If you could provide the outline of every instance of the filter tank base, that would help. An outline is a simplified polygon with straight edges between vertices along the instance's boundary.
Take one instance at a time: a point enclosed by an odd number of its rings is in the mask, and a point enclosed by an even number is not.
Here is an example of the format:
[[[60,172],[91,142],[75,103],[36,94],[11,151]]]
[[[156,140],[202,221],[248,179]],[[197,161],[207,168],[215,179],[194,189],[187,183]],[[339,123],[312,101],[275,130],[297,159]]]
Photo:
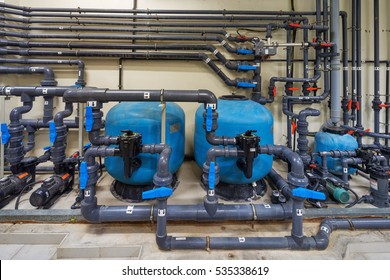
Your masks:
[[[137,203],[146,201],[142,199],[142,193],[146,191],[151,190],[154,188],[154,184],[144,185],[131,185],[123,183],[117,180],[114,180],[111,185],[110,190],[112,195],[117,199],[124,202]],[[179,183],[176,174],[173,174],[172,188],[174,191],[177,187]]]
[[[255,182],[255,184],[228,184],[221,181],[215,188],[215,193],[218,197],[218,198],[222,199],[226,201],[234,201],[238,202],[243,201],[249,201],[257,199],[265,194],[267,190],[267,186],[265,181],[266,180],[262,179]],[[206,189],[202,181],[201,185],[203,189]]]

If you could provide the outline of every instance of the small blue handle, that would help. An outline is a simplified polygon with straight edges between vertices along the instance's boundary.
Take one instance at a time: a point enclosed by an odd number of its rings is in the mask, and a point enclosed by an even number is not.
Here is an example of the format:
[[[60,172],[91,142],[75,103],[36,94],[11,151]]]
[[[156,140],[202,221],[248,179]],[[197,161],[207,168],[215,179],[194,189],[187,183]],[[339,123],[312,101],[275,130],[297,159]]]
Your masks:
[[[88,180],[88,173],[87,164],[84,160],[80,165],[79,180],[80,189],[83,190],[86,188]]]
[[[92,111],[92,107],[91,106],[87,106],[86,109],[86,113],[85,117],[86,119],[85,123],[86,131],[89,132],[92,130],[94,122]]]
[[[208,175],[209,185],[209,189],[213,190],[215,186],[215,174],[216,176],[215,169],[215,162],[210,162],[209,177]]]
[[[237,87],[248,88],[255,88],[256,86],[257,85],[252,83],[246,82],[238,82],[237,85]]]
[[[168,197],[172,195],[173,191],[172,189],[164,186],[157,188],[152,190],[146,191],[142,193],[142,199],[152,199],[159,198]]]
[[[309,198],[319,200],[325,200],[326,198],[325,194],[324,193],[311,190],[304,188],[299,187],[292,190],[292,195],[296,197],[305,198]]]
[[[237,53],[240,54],[246,55],[247,54],[253,54],[253,50],[248,49],[244,48],[239,48],[238,50],[237,48]]]
[[[49,134],[50,142],[53,143],[55,142],[57,135],[55,124],[53,121],[50,121],[49,124]]]
[[[87,144],[83,146],[84,151],[85,150],[88,149],[93,145],[91,143],[87,143]]]
[[[6,123],[2,123],[1,126],[1,141],[3,145],[6,145],[8,142],[10,138],[10,133],[9,135],[8,127]]]
[[[237,69],[239,71],[247,71],[256,70],[257,66],[253,65],[239,65]]]
[[[42,149],[45,151],[47,151],[51,149],[51,146],[46,146]]]
[[[212,107],[210,106],[207,107],[206,116],[206,131],[209,132],[212,130]]]

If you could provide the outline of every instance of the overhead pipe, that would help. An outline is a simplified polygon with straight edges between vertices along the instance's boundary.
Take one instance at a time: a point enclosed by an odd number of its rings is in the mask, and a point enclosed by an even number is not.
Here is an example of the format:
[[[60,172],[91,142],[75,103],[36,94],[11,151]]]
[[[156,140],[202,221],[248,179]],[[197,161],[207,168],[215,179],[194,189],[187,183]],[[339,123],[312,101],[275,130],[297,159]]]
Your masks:
[[[53,65],[57,64],[62,65],[77,65],[78,67],[78,78],[75,84],[78,86],[85,86],[85,65],[83,61],[79,60],[61,60],[39,59],[33,59],[19,58],[15,59],[7,58],[0,58],[0,63],[5,64],[11,63],[20,64],[46,64]],[[0,41],[0,45],[2,44]]]
[[[362,53],[361,48],[362,44],[361,39],[361,0],[356,0],[356,103],[355,105],[356,109],[356,129],[363,129],[362,118],[362,112],[361,108],[362,100],[362,83],[361,54]],[[359,135],[357,135],[357,139],[360,146],[362,145]],[[375,58],[374,63],[375,65]]]
[[[241,10],[170,10],[148,9],[102,9],[80,8],[52,8],[26,7],[14,5],[6,3],[0,3],[0,7],[3,7],[23,11],[29,14],[33,12],[48,12],[57,13],[61,12],[70,13],[75,13],[79,14],[80,12],[87,13],[93,12],[96,13],[109,13],[144,14],[213,14],[232,15],[237,14],[260,15],[277,15],[281,16],[286,15],[315,15],[315,13],[310,11],[302,11],[298,12],[290,11],[257,11],[247,10],[249,11]]]
[[[49,68],[45,67],[35,67],[25,66],[27,67],[21,66],[0,66],[0,73],[3,74],[43,74],[44,78],[41,82],[42,87],[43,86],[56,86],[57,84],[53,70]]]

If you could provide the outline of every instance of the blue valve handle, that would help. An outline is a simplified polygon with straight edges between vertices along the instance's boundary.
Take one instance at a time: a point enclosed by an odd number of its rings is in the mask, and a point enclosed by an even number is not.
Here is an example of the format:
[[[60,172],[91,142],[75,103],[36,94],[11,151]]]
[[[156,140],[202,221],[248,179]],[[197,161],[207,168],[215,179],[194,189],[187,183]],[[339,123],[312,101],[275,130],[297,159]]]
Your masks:
[[[209,132],[212,130],[212,107],[210,106],[208,106],[206,112],[206,131]]]
[[[321,200],[325,200],[326,198],[325,194],[321,192],[311,190],[304,188],[299,187],[292,190],[292,195],[296,197],[299,197],[305,199],[307,198],[312,199]]]
[[[254,70],[252,71],[256,70],[257,67],[254,65],[239,65],[237,69],[239,71],[249,71]]]
[[[55,124],[53,121],[50,121],[49,124],[49,134],[50,142],[53,143],[55,142],[57,135]]]
[[[8,127],[6,123],[2,123],[1,126],[1,143],[4,145],[6,145],[8,142],[10,138],[10,133],[9,135]]]
[[[256,84],[247,82],[238,82],[237,85],[237,87],[248,88],[255,88],[256,86]]]
[[[91,106],[87,106],[86,108],[86,112],[85,117],[86,118],[85,123],[86,131],[88,132],[92,131],[93,126],[94,122],[92,111],[92,107]]]
[[[42,149],[45,151],[47,151],[51,149],[51,146],[46,146]]]
[[[87,164],[84,160],[80,165],[79,180],[80,189],[83,190],[86,188],[88,180],[88,173]]]
[[[246,55],[249,54],[253,54],[253,50],[243,48],[239,48],[238,50],[237,48],[237,53],[240,54]]]
[[[215,188],[215,179],[216,175],[215,170],[215,162],[210,162],[210,166],[208,178],[209,182],[209,189],[212,190]]]
[[[152,190],[146,191],[142,193],[142,199],[152,199],[168,197],[172,195],[173,191],[172,189],[164,186],[157,188]]]
[[[88,149],[93,145],[91,143],[87,143],[87,144],[83,146],[84,151],[85,150]]]

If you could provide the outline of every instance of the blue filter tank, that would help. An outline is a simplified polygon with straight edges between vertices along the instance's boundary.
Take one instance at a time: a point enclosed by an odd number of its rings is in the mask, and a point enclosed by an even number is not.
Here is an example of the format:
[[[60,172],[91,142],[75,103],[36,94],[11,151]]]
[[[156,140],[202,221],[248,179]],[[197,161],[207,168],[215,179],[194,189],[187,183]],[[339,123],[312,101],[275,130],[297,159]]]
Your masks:
[[[122,102],[111,108],[107,114],[105,129],[105,135],[116,136],[123,134],[120,130],[130,130],[142,134],[142,144],[157,144],[161,143],[161,111],[160,102]],[[166,144],[171,145],[172,151],[169,167],[172,173],[176,172],[181,165],[184,159],[185,125],[185,115],[183,109],[175,103],[166,103]],[[157,170],[158,154],[144,154],[142,153],[136,157],[141,160],[141,166],[134,172],[130,178],[125,178],[124,173],[124,163],[122,157],[107,157],[105,160],[105,166],[108,173],[117,180],[124,184],[135,185],[147,185],[152,183],[153,177]]]
[[[248,130],[257,130],[256,135],[260,136],[260,145],[273,145],[274,141],[273,136],[273,117],[270,111],[266,107],[248,99],[242,96],[222,96],[218,101],[218,128],[216,131],[216,136],[227,136],[234,137]],[[261,179],[267,175],[272,167],[273,155],[258,155],[253,164],[253,174],[251,178],[246,178],[242,170],[237,165],[237,158],[232,158],[218,157],[217,161],[220,167],[220,181],[229,184],[247,184],[252,183]],[[195,133],[194,138],[195,160],[201,168],[206,160],[207,151],[211,146],[207,141],[203,124],[204,121],[203,114],[205,110],[203,105],[196,110],[195,123]]]
[[[348,150],[354,150],[358,148],[358,144],[355,138],[348,134],[340,135],[342,134],[335,134],[327,132],[317,132],[315,138],[315,152],[319,152],[335,150],[347,151]],[[342,175],[342,167],[340,158],[336,158],[328,157],[327,162],[327,166],[330,172],[338,175]],[[356,168],[349,168],[348,173],[352,174],[356,172]],[[322,163],[321,157],[317,156],[316,159],[317,162]]]

